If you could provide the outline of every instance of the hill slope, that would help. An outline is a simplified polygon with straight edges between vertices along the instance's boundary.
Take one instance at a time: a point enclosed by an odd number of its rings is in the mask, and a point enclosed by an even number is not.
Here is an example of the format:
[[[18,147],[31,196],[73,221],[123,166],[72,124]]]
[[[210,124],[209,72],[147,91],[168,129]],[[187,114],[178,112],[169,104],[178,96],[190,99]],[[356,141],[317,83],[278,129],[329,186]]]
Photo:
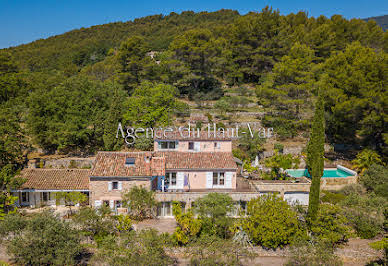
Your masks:
[[[388,15],[383,15],[385,16],[381,16],[366,18],[365,21],[373,20],[376,21],[377,24],[382,27],[382,28],[385,32],[388,28]]]
[[[72,64],[82,66],[100,61],[106,56],[110,48],[117,47],[125,39],[134,35],[140,35],[144,36],[151,49],[156,50],[166,49],[175,36],[193,28],[206,28],[211,29],[222,25],[226,26],[239,16],[238,11],[226,10],[220,10],[216,12],[205,12],[195,13],[191,11],[185,11],[180,14],[172,13],[166,16],[160,15],[149,16],[126,22],[119,22],[100,25],[75,30],[45,39],[38,40],[27,44],[14,47],[8,49],[13,55],[16,61],[20,63],[22,68],[26,68],[32,71],[38,71],[44,69],[62,69]]]

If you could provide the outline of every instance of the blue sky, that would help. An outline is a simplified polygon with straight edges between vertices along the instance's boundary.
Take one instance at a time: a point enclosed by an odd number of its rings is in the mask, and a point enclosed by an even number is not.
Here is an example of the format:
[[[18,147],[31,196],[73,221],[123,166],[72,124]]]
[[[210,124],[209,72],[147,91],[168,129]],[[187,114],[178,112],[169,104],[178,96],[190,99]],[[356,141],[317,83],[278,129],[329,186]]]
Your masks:
[[[197,0],[193,1],[177,0],[136,0],[21,0],[0,0],[0,48],[4,48],[63,33],[69,30],[117,21],[127,21],[139,17],[155,14],[166,14],[188,10],[199,11],[215,11],[222,8],[238,10],[242,14],[252,11],[258,11],[267,5],[279,10],[283,14],[294,13],[300,10],[307,11],[310,16],[318,16],[322,14],[329,17],[334,14],[341,14],[347,18],[363,18],[388,14],[388,0],[309,0],[292,0],[260,1],[240,0],[236,1],[226,0]]]

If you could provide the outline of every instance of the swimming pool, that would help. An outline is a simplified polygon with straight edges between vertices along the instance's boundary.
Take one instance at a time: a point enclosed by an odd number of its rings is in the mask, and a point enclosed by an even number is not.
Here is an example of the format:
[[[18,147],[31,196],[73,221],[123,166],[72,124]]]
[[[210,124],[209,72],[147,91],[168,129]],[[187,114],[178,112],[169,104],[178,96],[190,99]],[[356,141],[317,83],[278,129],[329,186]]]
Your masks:
[[[324,172],[322,178],[345,178],[350,176],[354,176],[356,173],[351,170],[341,166],[342,167],[338,167],[335,169],[324,169]],[[308,173],[307,169],[287,169],[286,171],[290,176],[295,177],[301,177],[305,176],[306,177],[310,177],[309,173]]]

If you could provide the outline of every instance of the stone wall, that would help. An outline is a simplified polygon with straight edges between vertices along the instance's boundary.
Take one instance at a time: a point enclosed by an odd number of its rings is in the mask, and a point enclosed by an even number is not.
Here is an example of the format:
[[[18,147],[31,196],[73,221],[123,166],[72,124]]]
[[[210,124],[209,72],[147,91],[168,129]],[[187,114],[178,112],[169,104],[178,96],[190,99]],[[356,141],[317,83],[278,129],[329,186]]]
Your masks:
[[[118,178],[100,178],[100,180],[94,180],[91,178],[89,185],[90,194],[89,194],[91,205],[94,206],[95,200],[107,201],[114,200],[122,200],[122,194],[129,190],[135,186],[143,186],[149,190],[151,185],[150,180],[133,180],[129,181],[121,180]],[[122,190],[109,190],[109,182],[113,182],[115,181],[122,182]]]
[[[193,202],[199,198],[203,197],[212,192],[214,191],[210,191],[208,192],[157,192],[155,195],[156,200],[159,202],[169,202],[176,201],[185,202],[186,204],[185,203],[186,208],[190,208]],[[258,192],[216,192],[219,193],[225,193],[232,197],[233,201],[249,201],[252,199],[256,198],[261,194]]]
[[[95,158],[96,157],[91,157],[87,158],[70,158],[50,159],[40,159],[42,160],[36,162],[36,166],[38,167],[49,168],[92,168]]]

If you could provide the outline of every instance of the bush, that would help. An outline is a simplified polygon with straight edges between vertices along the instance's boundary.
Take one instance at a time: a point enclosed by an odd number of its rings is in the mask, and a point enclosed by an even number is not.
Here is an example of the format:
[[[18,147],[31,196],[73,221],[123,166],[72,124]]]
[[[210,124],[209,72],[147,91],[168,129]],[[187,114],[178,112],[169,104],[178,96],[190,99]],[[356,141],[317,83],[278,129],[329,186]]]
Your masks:
[[[323,193],[321,195],[321,202],[326,203],[336,204],[340,202],[346,198],[347,197],[343,194],[339,193],[335,193],[327,191],[323,191]]]
[[[196,200],[194,203],[194,213],[198,214],[198,218],[201,220],[202,226],[201,234],[214,235],[223,238],[227,238],[230,234],[230,230],[234,219],[227,215],[233,210],[234,206],[232,198],[227,194],[214,193],[210,193],[205,196]]]
[[[176,223],[177,221],[177,226],[174,233],[173,232],[172,238],[175,244],[184,245],[188,244],[191,240],[198,236],[202,225],[201,220],[195,218],[192,210],[191,209],[186,212],[183,211],[180,202],[173,202],[173,213],[175,217]]]
[[[242,265],[242,258],[246,264],[246,259],[250,259],[254,257],[254,253],[249,252],[248,249],[230,240],[221,239],[215,236],[207,236],[203,235],[189,246],[188,251],[190,258],[190,265]]]
[[[79,212],[75,215],[73,220],[80,229],[83,235],[91,238],[95,240],[113,233],[114,228],[114,224],[112,220],[108,216],[98,210],[88,207],[84,207],[79,210]]]
[[[150,230],[143,230],[139,232],[132,231],[119,237],[117,237],[110,235],[102,239],[100,246],[93,259],[95,264],[120,265],[172,265],[174,262],[166,253],[164,249],[165,245],[165,235],[158,235],[158,231],[152,229]]]
[[[134,147],[139,150],[145,151],[149,151],[153,149],[153,138],[148,137],[148,138],[144,135],[135,140]]]
[[[248,202],[247,217],[240,220],[241,227],[249,236],[253,243],[269,248],[273,248],[282,247],[293,242],[294,238],[304,236],[304,229],[298,220],[297,213],[291,209],[288,203],[273,193],[269,195],[261,196]]]
[[[382,161],[380,155],[376,152],[372,150],[368,149],[363,150],[357,154],[356,159],[352,160],[353,165],[361,174],[370,167],[374,164],[382,164]]]
[[[387,208],[387,203],[386,199],[382,197],[378,197],[374,195],[370,195],[350,194],[340,203],[344,214],[347,218],[354,228],[358,236],[364,238],[372,238],[384,231],[384,221],[385,219],[384,212]]]
[[[280,143],[275,143],[274,145],[274,149],[278,151],[278,152],[282,154],[284,149],[284,145]]]
[[[339,257],[334,254],[333,247],[328,243],[323,241],[319,241],[315,243],[313,243],[306,241],[298,241],[290,248],[290,253],[291,255],[286,265],[291,266],[297,265],[302,266],[313,266],[328,265],[333,266],[342,265],[342,262]]]
[[[143,187],[133,186],[128,193],[123,194],[123,202],[124,206],[129,208],[129,214],[133,219],[138,220],[143,220],[147,218],[153,218],[154,216],[155,209],[157,205],[153,191],[150,191]]]
[[[22,233],[15,236],[7,243],[7,252],[12,255],[13,259],[17,264],[30,265],[72,265],[76,264],[76,257],[81,254],[82,250],[78,232],[70,227],[68,223],[62,221],[56,216],[49,212],[45,212],[36,214],[29,220],[27,220],[27,225],[22,231]]]
[[[310,225],[310,229],[312,236],[327,242],[333,245],[346,241],[351,235],[351,229],[349,225],[348,226],[349,222],[345,216],[341,214],[339,207],[331,204],[321,204],[318,211],[316,219],[313,221],[309,221]]]
[[[386,198],[388,198],[388,167],[380,165],[374,164],[368,168],[364,173],[360,175],[359,180],[362,185],[370,192],[374,192],[377,195],[382,196]]]
[[[2,238],[6,238],[11,237],[17,235],[19,235],[22,231],[27,225],[27,221],[25,217],[22,216],[18,213],[12,213],[14,214],[9,214],[4,216],[3,220],[0,220],[0,235]]]

